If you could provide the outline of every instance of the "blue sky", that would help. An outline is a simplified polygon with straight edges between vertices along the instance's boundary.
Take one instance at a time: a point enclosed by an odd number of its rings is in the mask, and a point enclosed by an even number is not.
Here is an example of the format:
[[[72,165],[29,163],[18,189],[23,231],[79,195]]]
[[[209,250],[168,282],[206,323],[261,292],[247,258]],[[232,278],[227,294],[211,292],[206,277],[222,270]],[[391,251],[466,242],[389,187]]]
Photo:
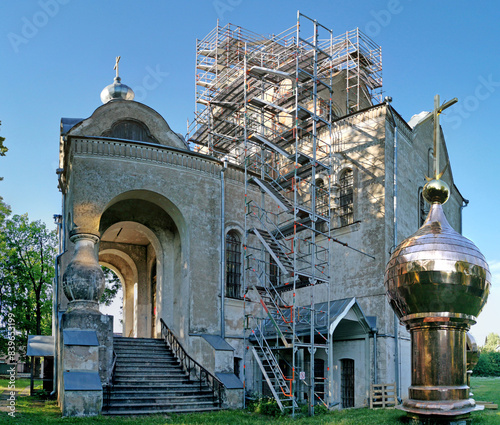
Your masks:
[[[230,22],[258,33],[278,33],[296,24],[297,9],[333,29],[336,34],[358,27],[382,46],[384,93],[393,97],[393,105],[407,121],[416,113],[432,109],[434,95],[439,93],[443,102],[457,96],[459,103],[447,110],[441,121],[445,135],[456,185],[470,204],[464,211],[463,234],[474,241],[488,259],[493,276],[493,286],[489,302],[472,331],[481,346],[488,331],[500,334],[500,314],[495,310],[500,304],[500,253],[498,247],[500,202],[498,197],[500,142],[496,128],[500,115],[500,6],[494,1],[451,1],[429,2],[410,0],[367,1],[259,1],[241,0],[169,1],[25,0],[0,3],[0,135],[5,137],[9,151],[6,157],[0,159],[0,194],[16,213],[28,212],[31,219],[40,219],[52,227],[52,215],[60,212],[60,195],[57,190],[56,170],[58,158],[59,126],[61,117],[88,117],[101,104],[99,96],[102,89],[113,81],[115,56],[121,55],[120,70],[122,81],[136,91],[137,99],[158,111],[176,132],[186,133],[186,119],[192,120],[194,108],[195,43],[216,26],[217,18],[223,25]]]

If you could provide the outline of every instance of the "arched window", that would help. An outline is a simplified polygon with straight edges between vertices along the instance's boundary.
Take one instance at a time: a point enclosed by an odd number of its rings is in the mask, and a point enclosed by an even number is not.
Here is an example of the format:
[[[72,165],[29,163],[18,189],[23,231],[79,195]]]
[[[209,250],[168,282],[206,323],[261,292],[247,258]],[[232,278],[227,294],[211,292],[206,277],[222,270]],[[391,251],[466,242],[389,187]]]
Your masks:
[[[152,137],[146,125],[141,122],[129,119],[125,119],[114,123],[110,130],[104,132],[102,136],[121,139],[139,141],[150,142],[157,143],[153,136]]]
[[[418,199],[418,216],[419,218],[418,223],[418,227],[421,227],[424,223],[426,219],[427,215],[429,211],[429,206],[426,202],[423,196],[422,189],[423,188],[420,188],[418,194],[419,192]]]
[[[339,180],[339,214],[340,226],[345,226],[354,223],[353,198],[353,171],[350,169],[346,169],[341,173]]]
[[[329,203],[330,198],[329,197],[328,188],[323,178],[317,178],[315,184],[316,209],[316,213],[324,215],[328,215],[330,206]]]
[[[226,296],[230,298],[234,298],[241,299],[241,245],[240,238],[237,232],[231,231],[226,234]]]

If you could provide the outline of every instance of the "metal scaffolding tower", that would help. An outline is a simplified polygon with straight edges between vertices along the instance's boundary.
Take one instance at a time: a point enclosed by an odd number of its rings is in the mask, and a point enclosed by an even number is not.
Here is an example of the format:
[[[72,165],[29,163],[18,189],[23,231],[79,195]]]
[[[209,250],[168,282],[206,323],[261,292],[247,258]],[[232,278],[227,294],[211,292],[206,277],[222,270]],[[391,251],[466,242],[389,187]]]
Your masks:
[[[298,389],[305,393],[312,414],[316,403],[327,404],[328,374],[315,370],[315,350],[327,350],[329,334],[317,330],[318,316],[329,323],[330,302],[320,310],[315,300],[315,287],[326,284],[327,297],[330,301],[330,271],[332,173],[335,140],[331,121],[382,101],[381,49],[357,29],[335,37],[330,29],[298,12],[296,25],[278,35],[262,36],[232,25],[218,26],[203,39],[197,42],[196,57],[196,104],[195,119],[188,130],[188,141],[197,151],[225,159],[243,168],[245,173],[245,226],[244,247],[245,263],[244,290],[263,307],[259,313],[247,313],[246,321],[249,333],[248,356],[252,355],[280,408],[295,411]],[[297,290],[309,286],[310,302],[300,307],[296,305]]]

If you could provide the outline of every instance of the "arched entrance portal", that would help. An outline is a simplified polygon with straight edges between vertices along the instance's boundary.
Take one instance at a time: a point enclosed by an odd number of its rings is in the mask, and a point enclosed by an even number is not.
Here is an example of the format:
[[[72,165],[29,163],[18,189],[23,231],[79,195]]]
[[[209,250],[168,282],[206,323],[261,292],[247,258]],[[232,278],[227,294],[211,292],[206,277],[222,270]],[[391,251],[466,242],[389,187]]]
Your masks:
[[[101,216],[100,225],[101,241],[99,249],[99,261],[116,271],[122,280],[123,292],[123,336],[132,337],[159,337],[160,329],[159,323],[160,317],[167,321],[172,310],[173,296],[181,283],[181,238],[177,227],[172,218],[165,209],[150,201],[133,197],[127,199],[122,199],[110,205]]]

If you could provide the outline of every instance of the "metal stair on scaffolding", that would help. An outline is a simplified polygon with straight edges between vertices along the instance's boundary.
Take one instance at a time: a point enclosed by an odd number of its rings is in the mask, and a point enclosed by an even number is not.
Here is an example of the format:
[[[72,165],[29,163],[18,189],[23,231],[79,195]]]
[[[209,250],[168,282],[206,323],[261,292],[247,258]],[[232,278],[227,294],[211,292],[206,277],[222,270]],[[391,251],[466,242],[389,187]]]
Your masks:
[[[335,37],[330,30],[299,12],[296,25],[278,34],[263,36],[233,25],[219,26],[197,43],[196,62],[196,105],[195,120],[188,129],[188,140],[198,152],[209,154],[245,169],[245,219],[244,246],[245,258],[244,289],[255,293],[256,301],[263,308],[257,313],[250,309],[247,326],[251,333],[248,354],[253,356],[280,408],[295,407],[299,372],[304,372],[295,356],[299,349],[309,361],[308,381],[301,380],[308,388],[310,401],[315,400],[314,381],[315,331],[315,285],[327,284],[326,298],[330,301],[330,258],[331,194],[334,136],[332,132],[332,120],[368,105],[372,99],[381,101],[381,50],[357,29]],[[300,312],[309,309],[310,333],[298,339],[295,327],[298,323],[304,329],[304,316],[298,317],[299,308],[295,304],[297,290],[309,286],[310,304],[300,306]],[[332,104],[334,84],[336,92],[346,92],[345,104]],[[302,21],[313,29],[312,34],[305,36]],[[320,335],[327,342],[329,335]]]
[[[256,246],[247,245],[247,269],[256,273],[258,283],[252,285],[266,314],[263,318],[252,317],[251,352],[280,408],[296,410],[296,374],[301,371],[295,359],[298,348],[309,349],[310,362],[314,363],[314,314],[310,323],[311,335],[308,342],[300,339],[295,332],[297,317],[295,305],[296,290],[309,285],[314,294],[314,285],[329,282],[329,245],[325,248],[316,243],[316,236],[329,240],[330,212],[329,208],[331,151],[328,142],[321,141],[330,137],[331,102],[325,109],[325,102],[318,95],[318,85],[322,78],[318,74],[317,50],[310,50],[302,62],[299,56],[289,73],[250,68],[244,87],[261,87],[261,92],[245,93],[246,106],[245,111],[245,169],[254,173],[246,182],[259,188],[262,194],[261,199],[247,200],[247,216],[259,223],[247,231],[249,241],[251,235]],[[276,82],[282,83],[289,78],[292,89],[289,93],[275,95]],[[283,363],[287,355],[291,362],[291,376],[286,376]],[[271,262],[280,276],[271,281]],[[290,306],[283,300],[283,296],[293,299]],[[326,182],[326,187],[319,187],[318,181]],[[325,83],[322,87],[331,90],[330,85]],[[309,397],[315,398],[313,389]],[[320,103],[324,109],[318,110]],[[314,376],[313,368],[309,376]],[[327,98],[331,101],[331,93]]]

